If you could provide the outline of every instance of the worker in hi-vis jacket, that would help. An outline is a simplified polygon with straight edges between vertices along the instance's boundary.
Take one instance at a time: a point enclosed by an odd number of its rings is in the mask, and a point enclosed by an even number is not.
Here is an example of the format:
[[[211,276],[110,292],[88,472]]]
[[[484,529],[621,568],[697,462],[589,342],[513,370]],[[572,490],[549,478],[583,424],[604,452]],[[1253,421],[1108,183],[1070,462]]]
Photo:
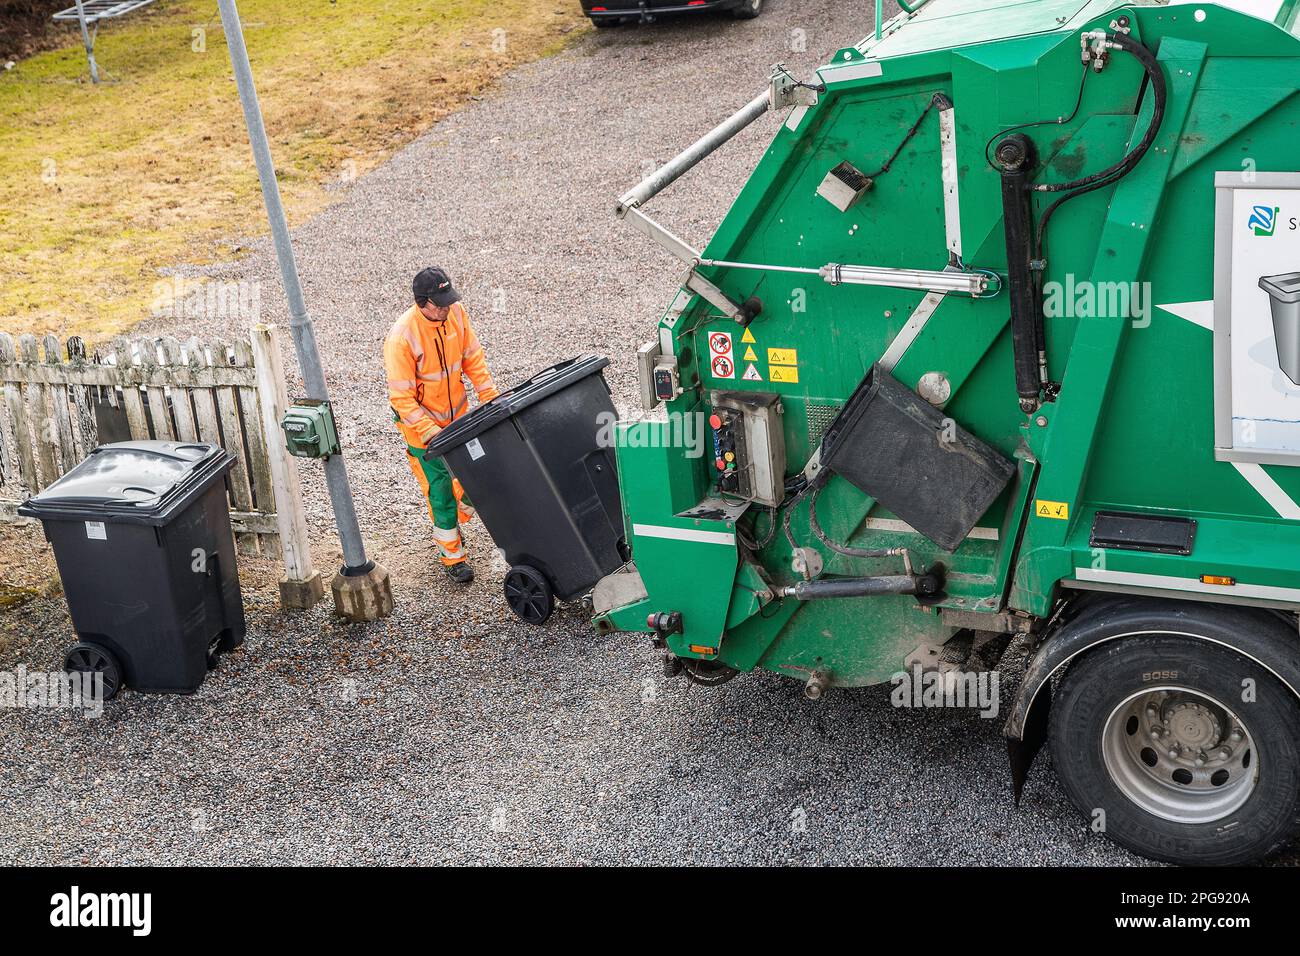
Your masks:
[[[437,433],[468,411],[468,398],[462,376],[468,377],[480,402],[486,402],[498,395],[481,346],[458,295],[445,271],[426,267],[415,276],[412,285],[414,304],[395,321],[386,338],[384,353],[389,398],[396,424],[407,444],[407,460],[428,502],[441,561],[448,575],[458,583],[470,583],[474,575],[467,562],[458,525],[471,521],[474,514],[459,485],[440,458],[425,461],[424,450]]]

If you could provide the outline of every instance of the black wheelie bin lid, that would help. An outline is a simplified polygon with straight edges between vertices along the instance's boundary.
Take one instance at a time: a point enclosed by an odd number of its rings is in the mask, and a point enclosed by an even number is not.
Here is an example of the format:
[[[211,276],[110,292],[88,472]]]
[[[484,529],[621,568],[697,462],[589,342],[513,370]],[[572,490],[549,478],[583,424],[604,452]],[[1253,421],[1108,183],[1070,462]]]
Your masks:
[[[439,457],[462,445],[496,425],[508,420],[519,412],[576,383],[602,370],[609,365],[609,359],[603,356],[587,355],[561,362],[506,391],[457,420],[437,434],[427,447],[426,457]]]
[[[46,520],[94,520],[164,527],[205,490],[224,477],[235,458],[216,444],[160,441],[131,441],[98,446],[83,461],[48,488],[19,505],[18,515]]]

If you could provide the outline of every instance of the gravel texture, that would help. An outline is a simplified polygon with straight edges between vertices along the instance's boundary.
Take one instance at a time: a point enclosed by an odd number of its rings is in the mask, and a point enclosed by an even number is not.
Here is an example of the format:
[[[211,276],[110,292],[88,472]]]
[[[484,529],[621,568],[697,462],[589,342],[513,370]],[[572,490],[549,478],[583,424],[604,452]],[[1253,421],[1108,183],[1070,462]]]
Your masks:
[[[446,266],[461,287],[499,382],[509,383],[580,352],[609,354],[616,399],[631,408],[635,392],[634,352],[681,278],[676,264],[613,218],[615,197],[759,90],[773,61],[804,70],[866,33],[869,5],[856,0],[773,0],[757,21],[694,20],[592,33],[558,56],[517,71],[494,93],[441,124],[376,171],[340,191],[338,204],[295,232],[299,261],[341,420],[362,524],[373,554],[392,569],[397,615],[376,625],[344,627],[324,607],[292,617],[278,613],[273,562],[244,561],[249,640],[191,697],[124,695],[97,720],[36,710],[0,712],[0,863],[607,863],[1129,864],[1142,862],[1087,831],[1041,758],[1019,811],[1012,807],[1000,723],[966,711],[906,711],[890,707],[888,688],[832,692],[818,705],[803,700],[799,684],[768,674],[747,675],[713,691],[666,678],[644,637],[595,635],[579,608],[564,608],[541,630],[516,623],[499,598],[500,566],[481,527],[468,534],[477,583],[455,591],[438,570],[425,516],[387,412],[380,354],[384,332],[405,303],[410,275],[429,262]],[[769,117],[654,204],[656,215],[690,240],[707,239],[776,127]],[[2,616],[1,668],[55,669],[72,637],[64,602],[28,571],[35,583],[19,611]],[[219,278],[261,280],[264,316],[286,322],[273,259],[255,242],[245,262],[210,271]],[[317,468],[303,468],[321,567],[336,564]],[[48,580],[53,567],[38,534],[9,532],[0,541],[0,555],[27,549]],[[213,319],[197,326],[155,323],[152,332],[218,334],[240,323]],[[1003,680],[1003,703],[1015,682],[1014,660]]]

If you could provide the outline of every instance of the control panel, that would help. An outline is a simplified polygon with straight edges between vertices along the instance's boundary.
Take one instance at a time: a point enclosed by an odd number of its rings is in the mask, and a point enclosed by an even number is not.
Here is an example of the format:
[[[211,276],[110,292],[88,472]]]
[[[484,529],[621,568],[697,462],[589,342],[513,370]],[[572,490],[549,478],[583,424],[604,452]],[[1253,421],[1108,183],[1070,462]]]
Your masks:
[[[779,395],[753,392],[712,392],[709,423],[713,443],[715,483],[720,494],[774,507],[783,503],[786,459],[783,426],[783,409]]]
[[[709,424],[712,431],[715,467],[718,472],[717,483],[719,490],[725,493],[744,498],[751,498],[751,481],[748,469],[742,469],[740,465],[748,460],[744,443],[744,418],[742,414],[720,407],[709,417]]]

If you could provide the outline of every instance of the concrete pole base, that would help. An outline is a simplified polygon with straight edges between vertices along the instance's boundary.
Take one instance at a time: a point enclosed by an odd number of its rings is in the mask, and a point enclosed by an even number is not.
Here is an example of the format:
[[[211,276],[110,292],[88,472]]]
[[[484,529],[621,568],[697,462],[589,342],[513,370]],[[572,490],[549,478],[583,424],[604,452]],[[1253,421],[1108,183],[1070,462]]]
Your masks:
[[[366,575],[346,576],[339,571],[331,581],[331,589],[337,613],[351,623],[373,621],[392,614],[394,607],[388,570],[376,563]]]
[[[296,610],[307,610],[314,606],[324,597],[324,584],[322,575],[318,572],[313,572],[309,578],[304,580],[292,580],[286,577],[279,581],[280,601],[283,609]]]

